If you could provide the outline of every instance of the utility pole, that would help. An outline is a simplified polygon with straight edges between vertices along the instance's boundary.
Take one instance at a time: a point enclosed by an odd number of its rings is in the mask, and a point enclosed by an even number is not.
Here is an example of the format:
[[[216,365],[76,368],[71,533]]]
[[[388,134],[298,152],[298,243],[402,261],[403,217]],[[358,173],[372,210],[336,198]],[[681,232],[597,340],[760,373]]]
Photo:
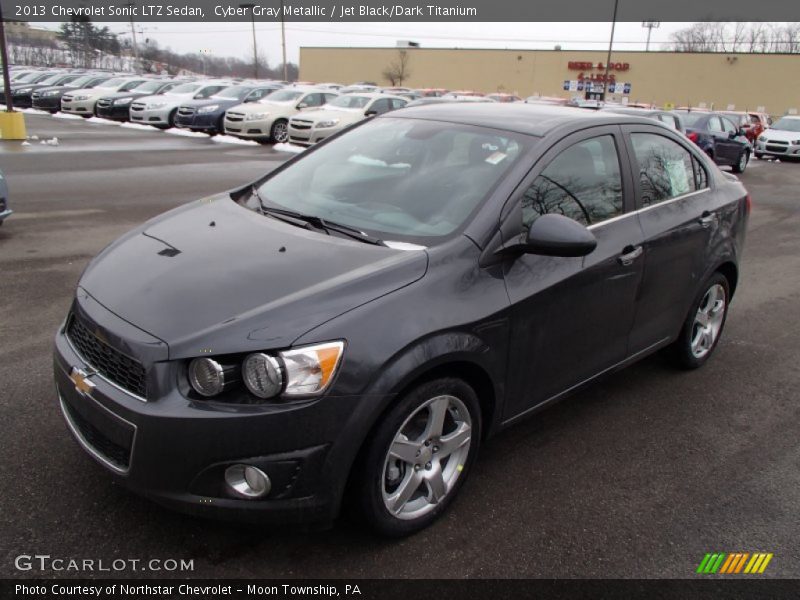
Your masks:
[[[132,43],[134,55],[134,72],[138,73],[139,69],[139,60],[138,45],[133,15],[135,4],[134,0],[130,0],[127,5],[131,9],[130,14],[130,23],[132,39]]]
[[[255,5],[252,3],[243,3],[239,4],[240,8],[248,9],[251,15],[252,33],[253,50],[254,70],[254,79],[258,79],[258,61],[257,46],[255,26],[255,21],[254,10]]]
[[[605,69],[603,88],[602,100],[605,101],[609,83],[608,81],[612,50],[615,28],[618,6],[618,0],[614,0],[614,7],[612,19],[612,25]]]
[[[0,3],[0,52],[2,60],[2,74],[4,86],[5,103],[6,107],[6,112],[13,112],[13,108],[8,58],[7,51],[5,33],[5,23],[2,12],[2,3]]]
[[[280,0],[281,29],[282,47],[283,76],[283,81],[288,81],[288,71],[286,59],[286,52],[285,29],[284,8],[284,4],[283,0]]]
[[[0,113],[0,139],[13,140],[26,140],[26,134],[25,122],[23,113],[13,110],[8,57],[5,33],[5,22],[2,12],[2,7],[0,4],[0,58],[2,58],[2,76],[5,88],[4,89],[6,106],[6,110]]]
[[[642,27],[648,29],[647,39],[646,46],[646,51],[649,52],[650,41],[651,37],[652,29],[660,27],[660,22],[656,21],[642,21]]]

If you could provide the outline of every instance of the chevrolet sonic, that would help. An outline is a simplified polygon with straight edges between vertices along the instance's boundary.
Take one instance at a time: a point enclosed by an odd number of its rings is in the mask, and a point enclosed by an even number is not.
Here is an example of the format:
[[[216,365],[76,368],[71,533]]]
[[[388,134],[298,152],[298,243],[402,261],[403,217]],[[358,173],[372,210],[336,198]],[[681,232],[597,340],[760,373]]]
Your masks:
[[[55,339],[54,370],[60,410],[79,445],[124,485],[165,505],[199,515],[254,521],[328,523],[347,507],[381,534],[408,535],[430,524],[445,511],[464,484],[484,439],[610,372],[662,349],[684,368],[700,368],[717,348],[736,285],[751,200],[744,187],[683,136],[650,118],[538,105],[477,103],[419,106],[366,120],[290,160],[252,184],[185,205],[149,221],[108,246],[85,268],[71,308]]]

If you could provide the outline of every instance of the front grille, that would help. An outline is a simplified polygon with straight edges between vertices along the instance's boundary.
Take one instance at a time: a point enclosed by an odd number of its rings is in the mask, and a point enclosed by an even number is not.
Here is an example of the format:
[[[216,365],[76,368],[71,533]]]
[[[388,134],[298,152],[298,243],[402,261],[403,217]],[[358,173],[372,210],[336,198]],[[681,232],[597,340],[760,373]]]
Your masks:
[[[226,120],[233,122],[240,122],[244,120],[244,114],[227,112],[226,116]]]
[[[107,99],[101,99],[97,101],[97,106],[103,108],[107,108],[111,106],[112,105],[112,101]]]
[[[84,360],[101,375],[120,387],[146,399],[146,383],[144,366],[139,362],[125,355],[111,347],[101,340],[84,325],[76,316],[71,315],[67,328],[67,337]]]
[[[67,102],[71,102],[73,98],[71,95],[63,95],[62,98],[63,101]]]
[[[39,98],[40,94],[38,91],[34,91],[32,94],[32,99],[36,99]]]
[[[195,109],[190,107],[180,107],[177,111],[179,115],[184,116],[190,116],[194,114],[195,113]]]
[[[300,130],[307,130],[312,128],[313,122],[307,121],[291,120],[291,127]]]
[[[772,152],[779,153],[783,153],[787,152],[787,146],[773,145],[772,143],[768,143],[766,146],[766,150]]]
[[[121,470],[127,470],[130,464],[131,448],[122,446],[111,440],[84,418],[66,402],[62,400],[62,404],[70,420],[88,445],[104,458]]]
[[[130,108],[131,110],[136,111],[142,111],[146,108],[144,103],[133,103]]]

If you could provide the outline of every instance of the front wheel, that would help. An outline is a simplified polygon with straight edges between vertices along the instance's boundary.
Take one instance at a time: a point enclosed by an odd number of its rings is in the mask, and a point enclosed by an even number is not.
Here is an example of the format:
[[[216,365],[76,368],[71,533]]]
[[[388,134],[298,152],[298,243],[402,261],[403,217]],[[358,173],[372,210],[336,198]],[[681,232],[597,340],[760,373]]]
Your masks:
[[[706,283],[691,308],[678,338],[670,348],[672,356],[678,366],[688,369],[696,369],[703,365],[713,353],[721,336],[727,315],[728,306],[730,296],[728,279],[718,271]]]
[[[743,151],[740,156],[736,164],[732,166],[733,173],[743,173],[748,165],[749,159],[749,151]]]
[[[422,384],[409,393],[385,416],[371,436],[361,460],[356,465],[354,492],[361,517],[378,533],[396,537],[409,535],[427,527],[445,511],[465,481],[478,450],[481,426],[481,415],[477,396],[471,387],[461,380],[453,378],[442,378]]]
[[[270,135],[271,140],[276,143],[284,143],[288,141],[288,121],[284,119],[278,119],[273,124],[271,128]]]

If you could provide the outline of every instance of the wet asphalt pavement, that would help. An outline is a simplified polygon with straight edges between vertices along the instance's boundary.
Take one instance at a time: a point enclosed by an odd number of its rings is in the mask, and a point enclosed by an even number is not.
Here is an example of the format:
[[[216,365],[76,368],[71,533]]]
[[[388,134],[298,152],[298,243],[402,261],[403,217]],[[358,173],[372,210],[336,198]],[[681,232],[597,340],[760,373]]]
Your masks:
[[[68,558],[193,558],[195,577],[637,577],[691,577],[705,552],[773,552],[766,577],[800,577],[800,169],[800,164],[754,161],[742,177],[754,200],[739,288],[717,354],[702,370],[688,373],[675,371],[659,355],[648,359],[511,428],[484,445],[478,464],[451,511],[430,529],[402,541],[379,540],[344,518],[328,531],[308,532],[210,522],[170,512],[119,487],[72,441],[56,405],[51,372],[51,340],[69,305],[77,279],[88,260],[110,241],[150,217],[191,200],[247,182],[279,164],[287,156],[267,146],[234,145],[94,123],[28,115],[28,133],[59,140],[59,146],[0,141],[0,166],[8,180],[14,214],[0,229],[0,382],[0,490],[0,577],[55,575],[14,570],[14,558],[21,554],[46,554]],[[120,576],[161,576],[124,570]]]

